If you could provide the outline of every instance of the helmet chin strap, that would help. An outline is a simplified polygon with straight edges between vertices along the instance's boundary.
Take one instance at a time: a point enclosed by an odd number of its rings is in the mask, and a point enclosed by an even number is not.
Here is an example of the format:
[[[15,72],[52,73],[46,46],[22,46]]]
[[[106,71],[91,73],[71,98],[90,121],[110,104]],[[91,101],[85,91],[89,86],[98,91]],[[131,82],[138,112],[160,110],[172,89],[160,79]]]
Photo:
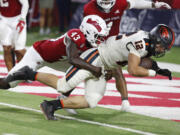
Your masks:
[[[106,9],[97,4],[98,9],[103,12],[108,13],[110,12],[113,7],[112,7],[108,9]]]
[[[103,9],[105,13],[109,13],[111,11],[111,7],[110,9]]]
[[[156,45],[152,43],[149,47],[148,49],[148,53],[153,56],[157,58],[159,58],[165,55],[165,51],[162,53],[156,51],[156,49],[155,51]]]
[[[148,55],[149,56],[155,56],[155,44],[151,42],[153,41],[151,41],[149,46],[147,46],[148,48],[147,47]]]

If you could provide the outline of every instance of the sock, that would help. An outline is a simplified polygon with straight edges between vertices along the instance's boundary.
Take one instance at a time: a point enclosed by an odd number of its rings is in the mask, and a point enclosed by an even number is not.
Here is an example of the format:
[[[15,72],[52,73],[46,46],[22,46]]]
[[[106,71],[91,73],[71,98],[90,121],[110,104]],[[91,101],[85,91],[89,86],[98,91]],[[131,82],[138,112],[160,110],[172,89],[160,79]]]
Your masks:
[[[71,90],[65,93],[63,93],[64,96],[69,97],[71,93],[74,89]]]
[[[58,99],[56,100],[52,100],[48,102],[51,104],[52,104],[55,110],[62,109],[63,108],[62,101]]]
[[[122,102],[124,100],[128,100],[128,97],[121,97]]]

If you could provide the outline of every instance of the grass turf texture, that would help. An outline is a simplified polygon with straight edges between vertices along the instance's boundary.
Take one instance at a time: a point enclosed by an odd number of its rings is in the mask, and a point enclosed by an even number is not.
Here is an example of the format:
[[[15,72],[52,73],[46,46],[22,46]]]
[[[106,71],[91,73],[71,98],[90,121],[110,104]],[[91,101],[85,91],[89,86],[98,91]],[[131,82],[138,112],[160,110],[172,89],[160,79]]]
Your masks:
[[[128,132],[128,131],[99,126],[91,124],[84,123],[73,120],[61,119],[57,121],[46,121],[42,114],[35,112],[18,109],[0,105],[0,135],[4,133],[12,133],[20,135],[73,135],[71,134],[78,135],[91,135],[89,134],[98,135],[102,135],[106,134],[115,135],[119,134],[128,135],[136,135],[137,133]],[[93,109],[86,109],[78,110],[78,115],[71,117],[93,121],[110,124],[122,127],[134,129],[157,134],[166,135],[176,135],[180,134],[180,123],[167,120],[163,120],[161,119],[144,116],[139,115],[131,113],[124,113],[117,110],[106,109],[104,108],[97,107]],[[37,96],[20,93],[16,93],[7,91],[0,91],[0,102],[12,104],[21,106],[26,107],[37,109],[39,110],[39,104],[43,101],[44,97]],[[61,110],[56,112],[56,113],[64,115],[69,115],[62,110]]]

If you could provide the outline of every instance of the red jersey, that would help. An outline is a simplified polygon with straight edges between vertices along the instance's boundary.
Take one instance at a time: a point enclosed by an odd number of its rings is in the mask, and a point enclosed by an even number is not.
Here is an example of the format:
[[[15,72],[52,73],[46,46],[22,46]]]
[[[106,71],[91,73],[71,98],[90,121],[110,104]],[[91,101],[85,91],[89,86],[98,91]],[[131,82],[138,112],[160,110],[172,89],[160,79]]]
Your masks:
[[[170,5],[172,7],[170,8],[176,9],[180,9],[180,0],[153,0],[154,2],[159,1],[160,2],[164,2]]]
[[[84,6],[84,16],[91,15],[97,15],[101,17],[105,20],[107,24],[112,21],[113,23],[112,28],[111,26],[110,35],[109,33],[108,37],[111,36],[117,35],[119,33],[119,29],[121,17],[123,14],[124,10],[126,10],[128,6],[128,4],[126,0],[116,0],[116,1],[115,5],[114,5],[109,13],[106,13],[102,11],[101,12],[97,5],[96,0],[93,0],[91,1]]]
[[[56,39],[44,40],[35,42],[33,45],[33,46],[35,49],[40,55],[44,60],[45,61],[50,62],[54,62],[64,58],[65,55],[66,57],[66,47],[64,39],[66,35],[67,36],[76,44],[78,49],[79,49],[80,53],[88,49],[88,47],[86,47],[86,39],[83,33],[78,29],[73,29],[69,31],[64,35]]]
[[[20,0],[0,0],[0,14],[5,17],[13,17],[21,14],[21,10],[22,6],[20,2],[18,1]]]
[[[174,0],[173,5],[172,3],[172,8],[176,9],[180,9],[180,0]]]

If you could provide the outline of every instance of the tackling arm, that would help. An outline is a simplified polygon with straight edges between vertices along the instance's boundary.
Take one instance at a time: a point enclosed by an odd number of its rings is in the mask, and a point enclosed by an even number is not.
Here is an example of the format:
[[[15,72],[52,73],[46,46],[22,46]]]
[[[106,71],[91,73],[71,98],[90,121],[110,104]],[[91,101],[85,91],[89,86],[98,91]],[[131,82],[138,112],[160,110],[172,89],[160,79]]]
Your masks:
[[[75,43],[70,39],[67,36],[66,38],[66,42],[67,42],[66,46],[66,50],[69,62],[71,64],[79,68],[85,69],[89,71],[94,75],[97,77],[100,77],[102,73],[101,72],[101,67],[97,67],[90,64],[83,59],[81,58],[80,57],[78,53],[78,48],[77,48]]]

